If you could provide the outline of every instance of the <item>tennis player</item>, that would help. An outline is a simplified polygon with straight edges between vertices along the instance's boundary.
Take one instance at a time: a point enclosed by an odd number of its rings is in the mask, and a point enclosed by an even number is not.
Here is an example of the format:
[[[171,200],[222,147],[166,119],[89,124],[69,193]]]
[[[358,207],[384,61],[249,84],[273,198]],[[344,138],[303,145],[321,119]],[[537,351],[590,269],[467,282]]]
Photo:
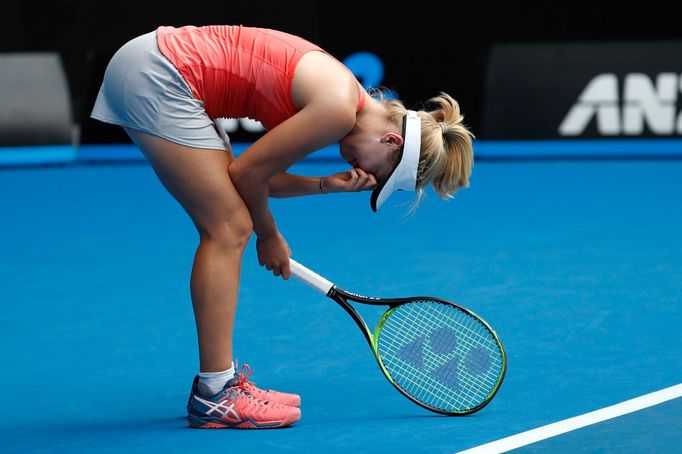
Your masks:
[[[162,26],[123,45],[108,64],[91,118],[122,126],[146,157],[163,185],[185,210],[198,230],[200,240],[193,263],[190,286],[199,343],[200,371],[194,379],[187,407],[189,426],[203,428],[267,428],[288,426],[300,419],[300,396],[257,388],[248,378],[250,371],[246,365],[236,375],[232,355],[232,338],[243,251],[255,231],[259,264],[288,280],[290,250],[268,207],[268,198],[372,190],[370,205],[375,212],[395,190],[421,191],[430,184],[443,199],[468,184],[473,161],[472,136],[463,124],[458,103],[444,92],[430,101],[431,111],[408,111],[400,101],[371,96],[363,89],[350,70],[323,49],[297,36],[274,30],[238,26],[174,27]],[[320,177],[297,176],[284,171],[315,150],[339,142],[341,154],[352,169]],[[235,160],[226,135],[215,127],[214,120],[223,117],[257,119],[268,131]]]

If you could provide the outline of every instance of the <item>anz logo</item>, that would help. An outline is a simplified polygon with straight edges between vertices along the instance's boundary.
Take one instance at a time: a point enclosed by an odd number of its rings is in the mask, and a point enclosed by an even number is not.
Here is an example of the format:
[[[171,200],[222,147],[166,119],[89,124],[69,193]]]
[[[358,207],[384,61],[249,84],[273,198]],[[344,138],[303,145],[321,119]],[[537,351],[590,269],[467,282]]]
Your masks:
[[[377,87],[381,85],[384,75],[384,66],[383,62],[379,56],[370,52],[357,52],[350,55],[343,60],[343,64],[349,68],[365,88],[372,87]],[[219,119],[220,124],[227,134],[234,133],[240,129],[249,133],[262,133],[266,131],[260,122],[250,119]]]
[[[666,136],[682,134],[682,112],[678,112],[677,105],[678,94],[682,89],[682,74],[667,72],[658,74],[653,79],[642,73],[630,73],[625,75],[621,82],[616,74],[606,73],[595,76],[587,85],[560,125],[559,132],[561,136],[580,136],[595,118],[598,134],[606,136],[614,136],[618,135],[635,136],[642,135],[646,129],[655,135]]]

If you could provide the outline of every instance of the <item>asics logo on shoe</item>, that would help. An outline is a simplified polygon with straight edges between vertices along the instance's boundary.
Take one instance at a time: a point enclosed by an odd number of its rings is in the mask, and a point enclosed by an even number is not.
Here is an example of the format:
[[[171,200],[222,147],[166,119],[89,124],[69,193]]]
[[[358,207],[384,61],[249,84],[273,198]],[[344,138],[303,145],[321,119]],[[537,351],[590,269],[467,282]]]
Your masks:
[[[193,394],[193,398],[197,401],[209,407],[205,412],[207,414],[218,415],[222,418],[226,418],[228,414],[241,421],[241,417],[239,415],[234,409],[234,403],[228,405],[223,402],[212,402],[201,398]]]

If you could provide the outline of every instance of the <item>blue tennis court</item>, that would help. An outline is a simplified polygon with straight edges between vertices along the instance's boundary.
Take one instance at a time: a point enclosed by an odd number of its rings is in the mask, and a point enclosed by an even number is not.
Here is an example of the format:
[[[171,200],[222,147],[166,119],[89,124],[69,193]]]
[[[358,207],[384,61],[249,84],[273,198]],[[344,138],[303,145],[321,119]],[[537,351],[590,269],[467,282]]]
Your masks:
[[[255,371],[251,377],[258,385],[302,394],[302,419],[291,428],[266,431],[204,431],[187,428],[184,407],[199,360],[189,292],[189,275],[198,237],[188,217],[160,185],[150,167],[142,163],[25,168],[0,171],[0,189],[4,210],[0,231],[2,398],[0,405],[0,451],[10,452],[189,452],[257,450],[261,452],[457,452],[608,406],[681,383],[682,265],[682,160],[635,160],[623,161],[476,162],[470,188],[444,203],[432,191],[414,215],[406,216],[412,194],[397,195],[378,215],[369,211],[369,193],[271,200],[272,211],[297,260],[343,287],[376,296],[434,295],[453,300],[482,316],[499,334],[509,357],[507,376],[496,398],[482,411],[466,417],[439,417],[405,400],[382,376],[357,326],[339,307],[297,282],[276,279],[258,265],[253,240],[245,255],[235,334],[235,356]],[[681,399],[674,400],[524,447],[527,452],[671,452],[682,443]],[[319,176],[344,167],[338,161],[300,163],[292,172]],[[362,314],[371,322],[374,313],[371,308]]]

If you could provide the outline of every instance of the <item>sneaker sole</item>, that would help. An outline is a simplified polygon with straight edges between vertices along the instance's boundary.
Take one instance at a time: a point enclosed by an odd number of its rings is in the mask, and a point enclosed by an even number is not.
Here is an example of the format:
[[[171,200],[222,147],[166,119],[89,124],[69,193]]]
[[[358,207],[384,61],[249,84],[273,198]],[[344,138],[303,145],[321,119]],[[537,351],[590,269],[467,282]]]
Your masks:
[[[188,417],[188,422],[190,427],[200,429],[267,429],[287,427],[298,421],[301,417],[294,417],[286,419],[283,421],[274,421],[257,423],[251,420],[246,420],[239,423],[234,423],[213,421],[203,422],[197,418]]]

